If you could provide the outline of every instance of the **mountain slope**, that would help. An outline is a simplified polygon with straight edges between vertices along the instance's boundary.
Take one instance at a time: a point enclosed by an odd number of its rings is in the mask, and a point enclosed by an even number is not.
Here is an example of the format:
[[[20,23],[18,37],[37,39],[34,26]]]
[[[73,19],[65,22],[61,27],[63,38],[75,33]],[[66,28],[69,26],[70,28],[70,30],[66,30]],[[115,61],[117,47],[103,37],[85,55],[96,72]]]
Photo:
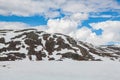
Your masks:
[[[68,59],[76,60],[80,61],[82,60],[89,61],[93,61],[110,60],[120,60],[120,47],[114,46],[96,47],[90,44],[79,41],[77,41],[70,37],[66,35],[60,34],[59,33],[51,34],[41,31],[39,31],[35,29],[26,29],[22,30],[0,30],[0,61],[6,61],[23,60],[27,59],[30,60],[38,60],[36,61],[43,60],[55,60],[60,61]]]

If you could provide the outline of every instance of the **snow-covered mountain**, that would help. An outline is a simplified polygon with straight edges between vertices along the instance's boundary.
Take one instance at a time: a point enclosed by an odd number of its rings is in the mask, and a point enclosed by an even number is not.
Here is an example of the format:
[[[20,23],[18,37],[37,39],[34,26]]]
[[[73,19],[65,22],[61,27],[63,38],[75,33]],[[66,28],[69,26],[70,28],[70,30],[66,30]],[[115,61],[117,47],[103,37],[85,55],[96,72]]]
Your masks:
[[[46,61],[50,60],[63,61],[68,59],[82,61],[96,61],[115,60],[120,61],[120,47],[118,46],[105,46],[97,47],[91,44],[80,41],[77,41],[70,37],[66,35],[58,33],[52,34],[47,33],[43,31],[39,31],[35,29],[25,29],[23,30],[0,30],[0,61],[6,61],[23,60],[33,60],[42,61],[40,60]]]

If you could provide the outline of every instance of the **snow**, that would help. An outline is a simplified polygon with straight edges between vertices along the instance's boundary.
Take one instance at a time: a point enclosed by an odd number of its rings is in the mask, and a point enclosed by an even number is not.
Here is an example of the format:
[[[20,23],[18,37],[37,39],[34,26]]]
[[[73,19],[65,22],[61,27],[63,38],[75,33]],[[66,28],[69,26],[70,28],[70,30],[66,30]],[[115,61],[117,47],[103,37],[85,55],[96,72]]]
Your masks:
[[[44,47],[45,47],[46,41],[42,38],[44,37],[39,37],[39,39],[43,40],[41,41]]]
[[[5,45],[5,44],[0,43],[0,49],[6,46]]]
[[[35,55],[31,55],[33,61],[36,61],[36,56]]]
[[[81,44],[78,44],[78,45],[87,50],[88,50],[90,49]]]
[[[35,51],[39,51],[42,50],[43,47],[40,45],[36,47],[35,50]]]
[[[108,57],[104,57],[96,55],[90,52],[88,53],[93,56],[95,59],[99,59],[105,61],[110,61],[110,58]]]
[[[57,53],[61,53],[57,51],[54,51],[52,56],[51,54],[50,57],[54,57],[55,59],[56,60],[57,60],[61,58],[61,55],[57,55]]]
[[[21,52],[27,54],[28,52],[29,51],[24,48],[20,48],[19,52]]]
[[[4,53],[17,52],[21,52],[25,53],[27,58],[24,59],[20,61],[10,61],[0,62],[0,80],[119,80],[120,78],[120,67],[119,69],[120,63],[116,61],[110,61],[110,58],[108,57],[103,57],[90,53],[96,59],[101,59],[104,61],[98,61],[100,62],[94,61],[74,61],[71,59],[65,58],[64,61],[52,61],[48,61],[49,58],[48,57],[52,58],[53,57],[57,60],[61,58],[61,55],[57,55],[57,53],[61,53],[61,54],[69,52],[75,53],[82,55],[81,53],[79,48],[75,47],[67,41],[66,37],[62,35],[57,35],[58,38],[59,36],[64,39],[64,43],[68,44],[73,48],[77,50],[78,48],[79,50],[76,52],[74,50],[68,49],[63,49],[60,51],[55,51],[54,50],[53,55],[48,55],[48,53],[45,49],[46,40],[43,39],[43,34],[47,34],[44,32],[43,32],[40,34],[38,34],[40,39],[42,40],[43,46],[44,47],[42,52],[46,53],[47,57],[43,58],[43,60],[41,61],[36,61],[36,57],[35,55],[31,55],[32,57],[32,61],[29,60],[28,55],[27,56],[28,51],[26,48],[30,46],[26,45],[24,41],[25,36],[24,34],[21,38],[11,39],[12,38],[22,33],[22,32],[15,33],[13,32],[9,32],[5,34],[7,35],[2,37],[4,37],[6,42],[8,42],[12,40],[15,41],[21,41],[21,45],[17,45],[16,48],[20,47],[20,50],[16,51],[7,51]],[[38,51],[42,49],[42,46],[40,45],[35,48],[35,51]],[[87,50],[90,50],[82,44],[78,43],[77,44]],[[0,43],[0,48],[6,47],[9,45],[7,45]],[[115,51],[111,49],[107,49],[106,52],[111,52],[109,51],[115,52]],[[5,55],[0,55],[0,57],[8,57]],[[53,34],[50,35],[48,39],[51,37],[52,38],[53,38]],[[89,47],[94,47],[91,45],[86,43]],[[54,41],[57,42],[57,38],[54,38]],[[56,48],[60,45],[55,45],[55,49]],[[24,49],[22,46],[23,44],[25,47]],[[3,54],[4,52],[0,53]],[[27,32],[29,32],[28,30]],[[95,46],[94,48],[96,48]]]
[[[21,41],[27,36],[23,35],[21,38],[17,38],[13,40],[15,41]]]
[[[0,57],[7,57],[7,55],[1,55],[0,53]]]
[[[13,33],[14,32],[9,32],[5,34],[7,35],[5,36],[4,37],[6,42],[8,42],[12,40],[10,39],[16,35],[18,35]]]
[[[60,45],[55,45],[54,49],[55,48],[58,48],[59,46]]]
[[[74,52],[76,51],[72,50],[65,48],[66,49],[62,49],[59,51],[54,51],[53,54],[57,53],[55,54],[60,53],[62,53],[60,54],[69,52],[76,53]]]
[[[83,61],[76,61],[69,60],[65,61],[24,61],[6,62],[0,62],[0,80],[119,80],[120,78],[120,67],[119,69],[120,63],[118,62],[105,62],[99,61],[101,62],[91,61],[87,62]]]

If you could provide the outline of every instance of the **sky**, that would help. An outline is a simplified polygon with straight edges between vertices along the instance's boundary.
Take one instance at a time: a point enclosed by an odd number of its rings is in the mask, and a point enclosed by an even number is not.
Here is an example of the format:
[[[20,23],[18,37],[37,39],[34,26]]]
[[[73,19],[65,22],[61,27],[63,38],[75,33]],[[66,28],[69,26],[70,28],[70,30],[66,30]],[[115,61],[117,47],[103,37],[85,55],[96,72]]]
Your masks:
[[[34,28],[39,29],[39,30],[48,32],[49,33],[62,33],[70,36],[78,40],[91,43],[95,45],[115,44],[120,44],[120,0],[0,0],[0,29],[15,29]]]

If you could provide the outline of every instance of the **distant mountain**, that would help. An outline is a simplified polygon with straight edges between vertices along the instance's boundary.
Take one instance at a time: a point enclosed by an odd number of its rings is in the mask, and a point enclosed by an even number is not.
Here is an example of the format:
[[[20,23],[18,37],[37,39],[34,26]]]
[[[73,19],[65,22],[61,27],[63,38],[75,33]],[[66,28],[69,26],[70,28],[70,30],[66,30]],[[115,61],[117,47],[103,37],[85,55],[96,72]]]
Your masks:
[[[52,34],[47,33],[43,31],[39,31],[35,29],[25,29],[23,30],[0,30],[0,61],[10,61],[21,60],[25,60],[48,61],[54,60],[59,61],[63,61],[68,59],[80,61],[102,61],[111,60],[120,61],[120,47],[118,46],[101,46],[97,47],[91,44],[80,41],[77,41],[73,39],[73,38],[63,34],[58,33]]]

